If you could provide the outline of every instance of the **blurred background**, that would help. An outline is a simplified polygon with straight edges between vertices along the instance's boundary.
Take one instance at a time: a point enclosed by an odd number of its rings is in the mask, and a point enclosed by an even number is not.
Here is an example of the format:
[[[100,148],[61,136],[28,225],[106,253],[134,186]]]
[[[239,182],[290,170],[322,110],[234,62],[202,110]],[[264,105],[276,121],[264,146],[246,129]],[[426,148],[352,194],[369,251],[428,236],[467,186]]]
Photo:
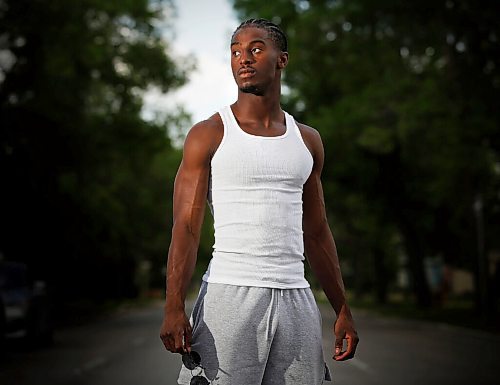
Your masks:
[[[89,324],[102,315],[138,308],[160,316],[148,327],[158,334],[165,281],[165,264],[170,240],[173,180],[182,155],[182,141],[192,124],[213,114],[222,105],[234,102],[237,94],[229,66],[229,39],[241,20],[251,17],[265,17],[280,25],[289,37],[290,62],[284,75],[282,105],[291,115],[321,132],[326,154],[323,182],[329,219],[337,244],[350,301],[358,311],[465,326],[485,334],[499,346],[500,316],[500,4],[496,1],[446,0],[433,1],[351,0],[219,0],[208,2],[189,0],[85,0],[70,2],[59,0],[0,0],[0,345],[4,355],[2,383],[28,383],[40,373],[18,363],[35,352],[39,358],[71,332],[67,330]],[[206,216],[193,291],[208,263],[213,241],[211,217]],[[313,287],[320,289],[308,270]],[[60,384],[69,379],[58,373]],[[317,300],[325,301],[318,289]]]

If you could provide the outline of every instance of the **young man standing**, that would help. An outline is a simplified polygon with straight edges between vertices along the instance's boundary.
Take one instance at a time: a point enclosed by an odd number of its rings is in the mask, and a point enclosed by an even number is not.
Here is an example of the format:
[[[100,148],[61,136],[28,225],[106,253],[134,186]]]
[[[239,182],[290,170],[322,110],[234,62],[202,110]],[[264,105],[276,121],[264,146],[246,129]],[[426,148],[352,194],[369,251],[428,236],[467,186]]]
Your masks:
[[[320,177],[324,159],[323,147],[319,133],[311,127],[298,123],[280,107],[281,73],[288,63],[287,37],[275,24],[263,19],[250,19],[240,25],[233,34],[231,42],[231,67],[239,90],[237,102],[192,127],[185,141],[183,157],[175,182],[174,193],[174,221],[168,258],[165,316],[159,335],[168,351],[184,354],[179,384],[267,385],[272,384],[301,385],[317,385],[330,378],[323,357],[321,339],[321,317],[308,283],[304,277],[304,251],[336,314],[334,360],[341,361],[354,357],[358,339],[350,309],[347,304],[335,243],[327,221]],[[190,321],[184,311],[186,293],[195,265],[207,197],[214,217],[215,239],[213,256],[205,275]],[[348,346],[343,350],[344,339]]]

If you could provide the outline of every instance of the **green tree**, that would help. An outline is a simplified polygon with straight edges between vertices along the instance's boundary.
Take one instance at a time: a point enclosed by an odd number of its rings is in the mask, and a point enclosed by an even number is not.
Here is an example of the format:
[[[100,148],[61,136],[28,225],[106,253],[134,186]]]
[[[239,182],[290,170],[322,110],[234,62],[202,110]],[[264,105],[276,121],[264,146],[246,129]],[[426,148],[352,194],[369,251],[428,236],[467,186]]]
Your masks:
[[[290,61],[284,80],[290,91],[284,100],[286,107],[301,120],[321,130],[327,154],[324,172],[325,195],[342,256],[356,267],[357,287],[374,286],[381,301],[385,299],[388,281],[394,275],[399,247],[407,254],[415,296],[420,305],[427,306],[431,303],[431,295],[424,270],[423,257],[441,255],[446,262],[474,270],[477,265],[475,218],[472,207],[478,196],[485,201],[486,244],[490,249],[499,247],[497,238],[492,234],[499,231],[499,112],[498,107],[500,81],[498,6],[493,2],[476,3],[466,0],[405,2],[360,0],[346,1],[335,0],[287,1],[235,0],[234,5],[241,17],[265,17],[280,23],[290,37]],[[371,271],[375,272],[375,279],[367,280]]]
[[[183,84],[190,64],[174,61],[159,27],[169,28],[165,10],[174,7],[169,1],[136,0],[132,1],[90,0],[69,3],[62,0],[11,0],[0,2],[0,162],[2,181],[0,200],[0,250],[7,259],[26,261],[36,275],[50,280],[63,298],[87,297],[104,298],[136,295],[134,277],[138,261],[151,261],[158,282],[168,246],[172,182],[181,154],[171,146],[167,133],[176,120],[174,115],[148,122],[142,116],[142,95],[150,87],[158,87],[165,93]]]

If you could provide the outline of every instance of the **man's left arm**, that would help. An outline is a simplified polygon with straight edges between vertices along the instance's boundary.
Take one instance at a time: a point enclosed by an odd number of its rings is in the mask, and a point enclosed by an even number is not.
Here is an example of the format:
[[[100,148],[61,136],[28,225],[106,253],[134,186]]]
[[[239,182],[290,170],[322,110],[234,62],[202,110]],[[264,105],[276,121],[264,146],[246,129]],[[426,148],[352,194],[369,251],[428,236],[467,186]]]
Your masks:
[[[313,157],[314,162],[312,171],[303,188],[303,225],[305,254],[314,273],[322,287],[337,316],[334,327],[335,341],[335,350],[333,358],[339,362],[353,357],[359,340],[354,324],[353,318],[346,300],[346,296],[338,257],[335,242],[327,220],[324,198],[321,180],[321,174],[324,162],[324,149],[319,133],[311,128],[303,126],[304,139]],[[343,339],[347,340],[347,348],[343,351]]]

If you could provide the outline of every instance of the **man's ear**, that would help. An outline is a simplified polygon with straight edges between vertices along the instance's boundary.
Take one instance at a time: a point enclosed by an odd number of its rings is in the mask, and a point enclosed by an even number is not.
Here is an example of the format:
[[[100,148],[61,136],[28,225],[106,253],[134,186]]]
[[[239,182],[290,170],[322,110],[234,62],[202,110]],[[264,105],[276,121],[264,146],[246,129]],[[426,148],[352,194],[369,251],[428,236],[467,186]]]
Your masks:
[[[281,52],[278,58],[277,68],[279,69],[283,69],[287,66],[288,62],[288,52]]]

